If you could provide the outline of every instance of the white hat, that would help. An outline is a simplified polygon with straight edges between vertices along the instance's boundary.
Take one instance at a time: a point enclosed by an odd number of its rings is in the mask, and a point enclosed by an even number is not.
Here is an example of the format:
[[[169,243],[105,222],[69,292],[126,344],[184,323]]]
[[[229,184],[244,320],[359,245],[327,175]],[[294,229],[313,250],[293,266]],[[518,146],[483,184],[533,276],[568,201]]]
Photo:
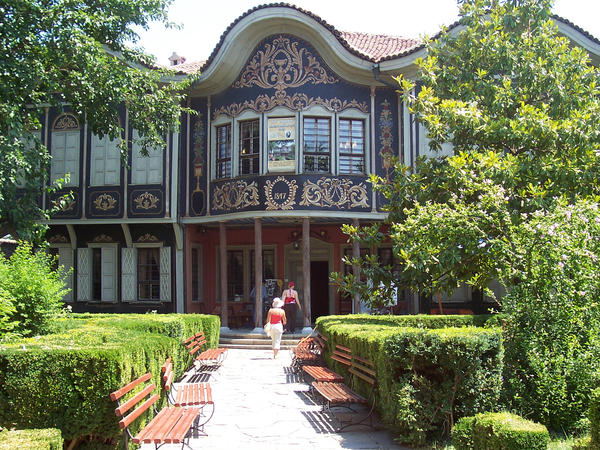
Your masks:
[[[283,306],[283,302],[279,297],[275,297],[273,300],[272,306],[275,308],[279,308]]]

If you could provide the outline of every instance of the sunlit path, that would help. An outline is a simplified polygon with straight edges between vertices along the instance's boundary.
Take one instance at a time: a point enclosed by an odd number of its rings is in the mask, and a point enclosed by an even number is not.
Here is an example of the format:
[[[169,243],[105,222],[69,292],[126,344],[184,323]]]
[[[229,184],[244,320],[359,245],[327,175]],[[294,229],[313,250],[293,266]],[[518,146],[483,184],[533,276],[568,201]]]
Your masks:
[[[289,351],[281,351],[277,359],[272,359],[272,350],[248,350],[230,349],[229,354],[223,365],[217,372],[197,375],[193,370],[186,374],[186,380],[210,381],[215,401],[215,414],[205,427],[207,435],[191,439],[192,449],[224,449],[245,448],[255,449],[301,448],[334,449],[341,448],[364,449],[397,449],[404,448],[394,443],[391,433],[384,430],[375,430],[362,426],[353,428],[343,433],[333,431],[340,425],[334,416],[322,413],[320,405],[316,404],[308,393],[308,387],[298,375],[290,372],[289,368],[291,361]],[[169,449],[181,448],[181,445],[166,445],[160,448]],[[143,449],[155,448],[146,444]],[[337,418],[342,418],[345,413],[340,413]]]

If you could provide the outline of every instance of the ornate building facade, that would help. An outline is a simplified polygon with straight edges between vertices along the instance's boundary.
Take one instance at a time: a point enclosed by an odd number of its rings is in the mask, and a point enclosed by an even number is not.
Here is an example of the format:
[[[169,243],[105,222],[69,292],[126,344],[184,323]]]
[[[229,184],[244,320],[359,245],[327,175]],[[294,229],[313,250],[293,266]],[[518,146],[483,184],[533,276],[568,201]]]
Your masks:
[[[74,267],[71,298],[76,311],[162,311],[220,313],[224,327],[257,326],[263,322],[261,301],[250,294],[265,279],[271,296],[294,280],[304,307],[296,325],[309,326],[317,316],[358,311],[358,302],[340,295],[329,281],[329,273],[354,269],[343,264],[343,257],[375,252],[387,263],[394,264],[390,246],[364,250],[350,244],[340,228],[343,223],[360,224],[384,221],[383,203],[367,182],[371,173],[389,179],[392,155],[409,165],[429,151],[424,130],[414,121],[395,88],[393,76],[415,77],[414,59],[425,54],[421,41],[397,37],[341,32],[309,12],[285,4],[259,6],[242,15],[229,26],[207,61],[173,66],[181,78],[198,71],[202,73],[189,92],[188,103],[198,114],[182,116],[180,132],[165,137],[166,150],[153,152],[143,159],[134,144],[129,147],[129,167],[121,166],[116,142],[94,136],[68,112],[47,111],[41,136],[52,152],[52,179],[69,174],[72,199],[52,220],[49,238],[63,265]],[[561,32],[596,55],[600,55],[600,42],[568,22],[557,20]],[[428,304],[417,296],[399,292],[395,313],[428,312]],[[472,308],[476,300],[468,288],[443,301]],[[135,138],[137,132],[128,127],[127,110],[119,112],[127,139]],[[45,206],[56,199],[43,198]]]

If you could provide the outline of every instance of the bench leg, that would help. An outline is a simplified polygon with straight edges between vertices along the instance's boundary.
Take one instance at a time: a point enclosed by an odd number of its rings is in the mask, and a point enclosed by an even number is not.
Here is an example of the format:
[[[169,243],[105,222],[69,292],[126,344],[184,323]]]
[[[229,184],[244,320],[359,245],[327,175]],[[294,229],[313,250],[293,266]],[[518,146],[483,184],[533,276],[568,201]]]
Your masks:
[[[200,413],[197,418],[193,428],[199,433],[205,436],[208,434],[204,430],[204,425],[210,421],[214,414],[215,408],[215,403],[204,405],[201,409]],[[210,414],[207,414],[207,407],[210,411]]]
[[[375,403],[374,405],[374,402],[369,411],[368,414],[358,421],[354,422],[355,421],[351,421],[337,429],[336,432],[341,432],[348,427],[362,425],[370,427],[371,429],[375,429],[375,427],[373,423],[373,415]],[[369,423],[363,423],[368,419],[369,419]]]

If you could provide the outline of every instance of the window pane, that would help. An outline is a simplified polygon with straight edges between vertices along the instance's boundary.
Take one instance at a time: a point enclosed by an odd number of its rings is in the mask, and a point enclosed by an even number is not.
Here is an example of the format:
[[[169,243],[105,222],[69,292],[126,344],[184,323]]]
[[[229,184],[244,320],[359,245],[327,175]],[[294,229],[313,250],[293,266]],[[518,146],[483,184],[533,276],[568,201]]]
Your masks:
[[[233,301],[236,295],[243,297],[243,252],[238,250],[234,251],[227,251],[227,279],[228,283],[227,292],[229,301]]]
[[[160,300],[160,273],[159,252],[159,248],[140,248],[138,251],[138,300]]]
[[[330,151],[331,133],[330,120],[327,118],[319,118],[305,117],[303,125],[304,141],[304,172],[315,173],[330,173]]]
[[[339,137],[339,165],[341,174],[360,174],[365,173],[364,122],[363,120],[344,119],[340,119],[339,126],[340,130]]]
[[[102,267],[101,248],[93,248],[92,251],[92,300],[101,300],[102,294]]]
[[[259,120],[253,120],[240,123],[240,168],[240,174],[255,174],[259,173],[259,156],[260,150],[259,127]]]
[[[216,127],[217,162],[216,160],[217,168],[217,178],[226,178],[231,177],[231,124]]]

